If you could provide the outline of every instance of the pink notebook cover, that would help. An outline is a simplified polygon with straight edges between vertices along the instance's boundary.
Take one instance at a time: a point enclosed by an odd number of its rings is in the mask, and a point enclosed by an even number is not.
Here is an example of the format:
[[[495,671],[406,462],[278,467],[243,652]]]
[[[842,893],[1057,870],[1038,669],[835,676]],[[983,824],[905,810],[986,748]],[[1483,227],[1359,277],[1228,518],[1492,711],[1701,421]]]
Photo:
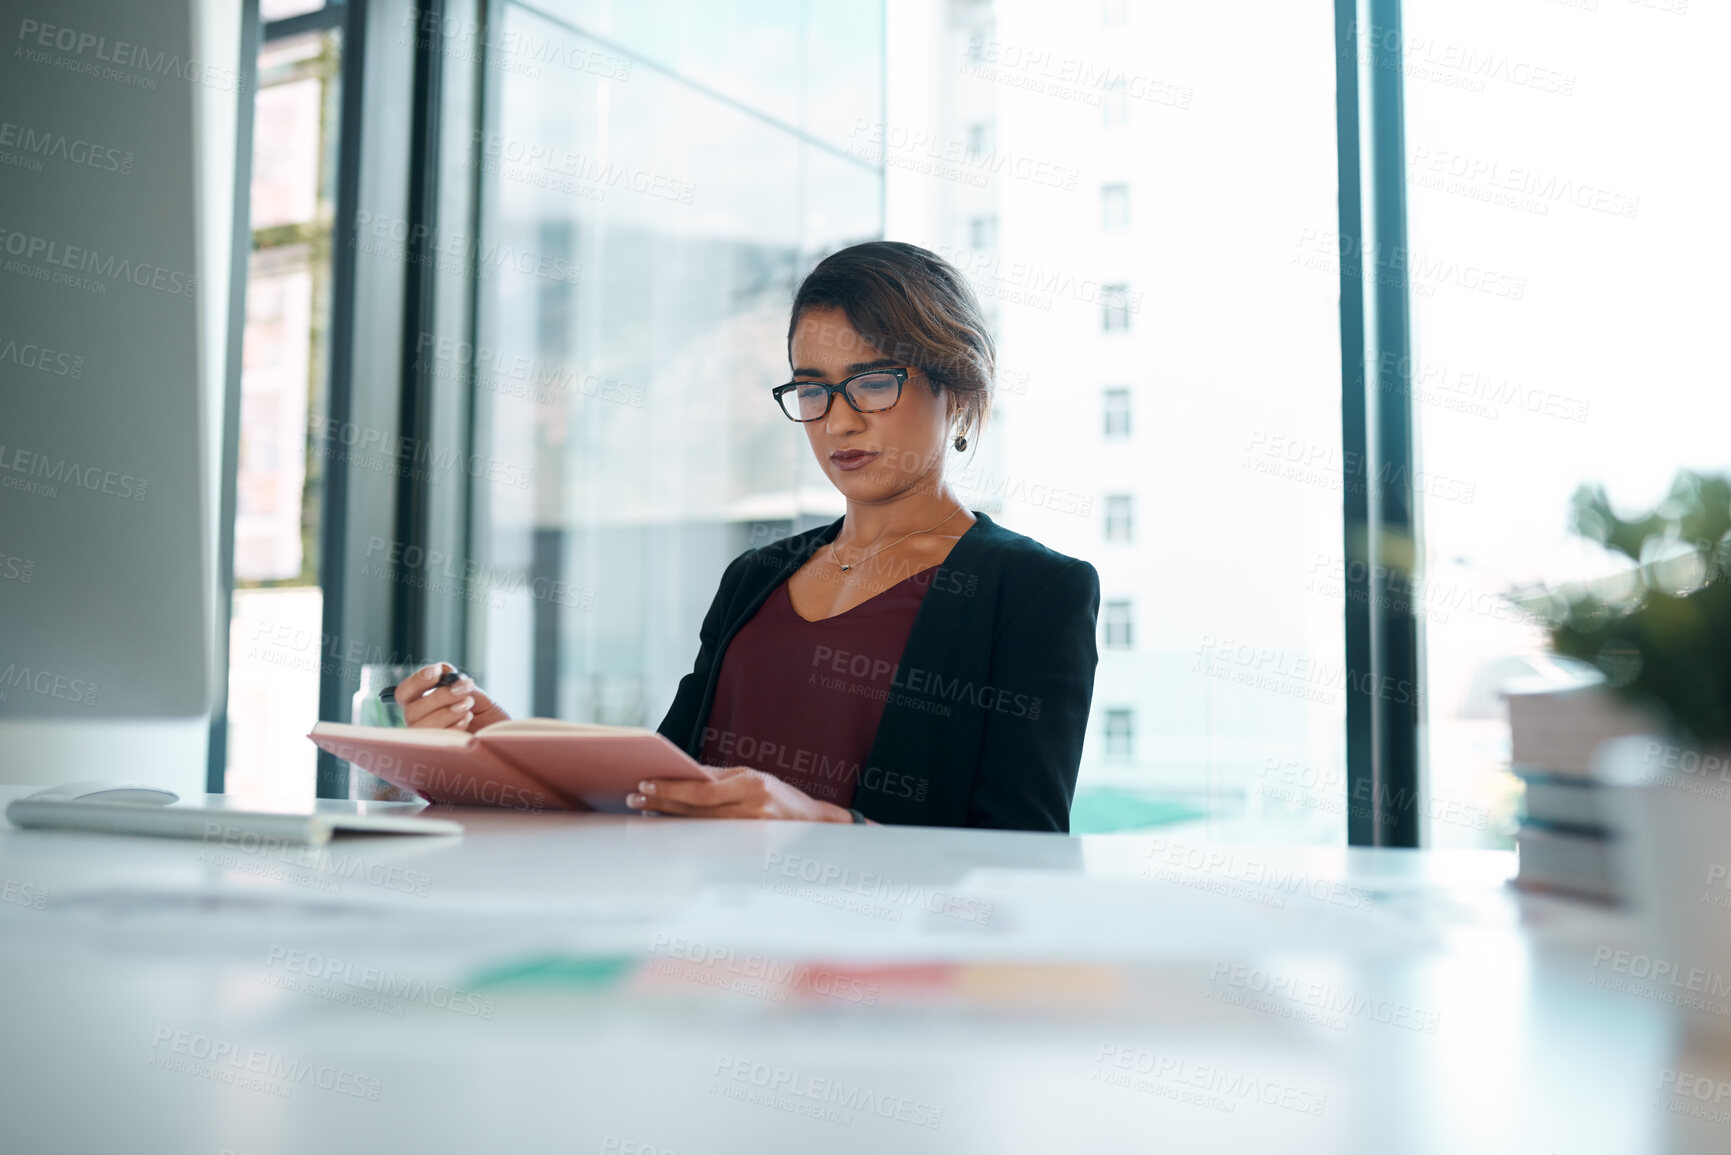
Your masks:
[[[483,733],[477,739],[482,748],[490,748],[511,764],[575,804],[605,812],[629,812],[624,800],[640,781],[650,778],[713,779],[713,775],[663,736],[656,732],[575,734],[565,733]]]
[[[615,730],[543,732],[515,732],[495,727],[470,736],[461,744],[431,744],[399,737],[411,731],[386,727],[360,727],[321,723],[308,736],[318,746],[368,772],[434,802],[529,811],[575,809],[628,812],[624,799],[645,778],[711,779],[712,775],[657,732]]]

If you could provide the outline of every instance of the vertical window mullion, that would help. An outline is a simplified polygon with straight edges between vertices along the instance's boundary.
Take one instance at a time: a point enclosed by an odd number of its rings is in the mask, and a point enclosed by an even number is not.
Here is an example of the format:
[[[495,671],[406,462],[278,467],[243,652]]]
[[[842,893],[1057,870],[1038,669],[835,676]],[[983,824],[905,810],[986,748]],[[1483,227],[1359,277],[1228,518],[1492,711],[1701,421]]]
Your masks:
[[[1342,408],[1343,526],[1348,842],[1353,845],[1418,846],[1419,685],[1417,624],[1410,598],[1391,595],[1409,585],[1419,551],[1414,499],[1411,399],[1395,372],[1411,355],[1407,276],[1402,71],[1404,60],[1400,0],[1335,0]],[[1365,263],[1374,271],[1367,296]]]

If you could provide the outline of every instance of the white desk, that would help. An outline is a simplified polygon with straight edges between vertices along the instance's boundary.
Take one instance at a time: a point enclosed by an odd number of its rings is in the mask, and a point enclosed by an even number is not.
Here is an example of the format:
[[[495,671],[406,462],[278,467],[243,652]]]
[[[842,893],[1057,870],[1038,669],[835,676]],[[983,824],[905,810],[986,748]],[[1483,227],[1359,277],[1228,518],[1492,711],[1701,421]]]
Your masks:
[[[1664,1070],[1701,1074],[1703,1061],[1675,1054],[1662,1008],[1644,998],[1594,986],[1596,952],[1639,948],[1638,929],[1624,916],[1510,893],[1511,855],[1469,852],[1185,850],[1146,836],[1054,837],[983,832],[488,813],[466,814],[464,839],[339,842],[320,860],[166,840],[0,830],[0,1013],[0,1150],[23,1153],[578,1152],[1134,1152],[1725,1152],[1731,1125],[1667,1111],[1694,1103],[1660,1089]]]

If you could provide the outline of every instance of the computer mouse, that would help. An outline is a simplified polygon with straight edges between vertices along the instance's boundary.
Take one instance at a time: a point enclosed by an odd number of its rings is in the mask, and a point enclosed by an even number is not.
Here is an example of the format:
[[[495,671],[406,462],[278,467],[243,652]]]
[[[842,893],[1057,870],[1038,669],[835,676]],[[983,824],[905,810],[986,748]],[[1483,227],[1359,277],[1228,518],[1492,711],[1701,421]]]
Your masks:
[[[167,805],[177,801],[179,797],[174,791],[141,784],[128,784],[98,781],[81,781],[53,786],[32,794],[29,798],[46,800],[116,802]]]

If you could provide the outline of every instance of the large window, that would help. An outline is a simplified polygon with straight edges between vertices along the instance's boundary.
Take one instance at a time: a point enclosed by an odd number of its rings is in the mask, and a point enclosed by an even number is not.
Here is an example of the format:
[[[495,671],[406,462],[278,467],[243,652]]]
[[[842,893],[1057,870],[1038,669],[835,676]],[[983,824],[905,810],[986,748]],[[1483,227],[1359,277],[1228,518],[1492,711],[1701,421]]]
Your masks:
[[[305,739],[306,719],[318,716],[320,673],[326,662],[318,552],[323,480],[332,463],[309,449],[322,444],[331,276],[331,250],[341,34],[335,27],[268,39],[259,53],[250,200],[252,246],[247,279],[234,527],[234,585],[230,626],[226,790],[257,799],[302,800],[313,793],[316,750]],[[286,1],[262,5],[264,19],[295,16],[322,5]]]
[[[1710,5],[1513,5],[1485,0],[1409,0],[1405,14],[1407,143],[1414,356],[1403,375],[1417,430],[1425,548],[1412,597],[1426,644],[1429,845],[1502,845],[1518,786],[1507,773],[1507,721],[1496,691],[1530,668],[1545,639],[1501,598],[1514,585],[1597,576],[1616,562],[1567,533],[1570,493],[1582,481],[1604,482],[1614,503],[1638,509],[1659,501],[1680,466],[1724,470],[1731,404],[1720,357],[1731,292],[1721,272],[1731,233],[1721,202],[1726,169],[1722,149],[1703,146],[1692,111],[1723,106],[1722,39],[1703,34],[1702,24],[1718,15]]]
[[[883,128],[883,17],[877,4],[790,3],[771,11],[720,5],[595,5],[550,2],[499,4],[497,43],[540,46],[535,61],[492,70],[487,122],[474,158],[480,169],[483,220],[478,252],[511,254],[482,273],[473,363],[452,367],[474,375],[478,456],[513,467],[475,485],[473,547],[485,587],[470,599],[470,664],[512,713],[655,726],[695,657],[698,628],[726,562],[743,549],[838,517],[843,503],[815,465],[801,431],[777,410],[768,388],[786,377],[786,313],[797,278],[823,253],[883,234],[883,166],[900,158]]]

